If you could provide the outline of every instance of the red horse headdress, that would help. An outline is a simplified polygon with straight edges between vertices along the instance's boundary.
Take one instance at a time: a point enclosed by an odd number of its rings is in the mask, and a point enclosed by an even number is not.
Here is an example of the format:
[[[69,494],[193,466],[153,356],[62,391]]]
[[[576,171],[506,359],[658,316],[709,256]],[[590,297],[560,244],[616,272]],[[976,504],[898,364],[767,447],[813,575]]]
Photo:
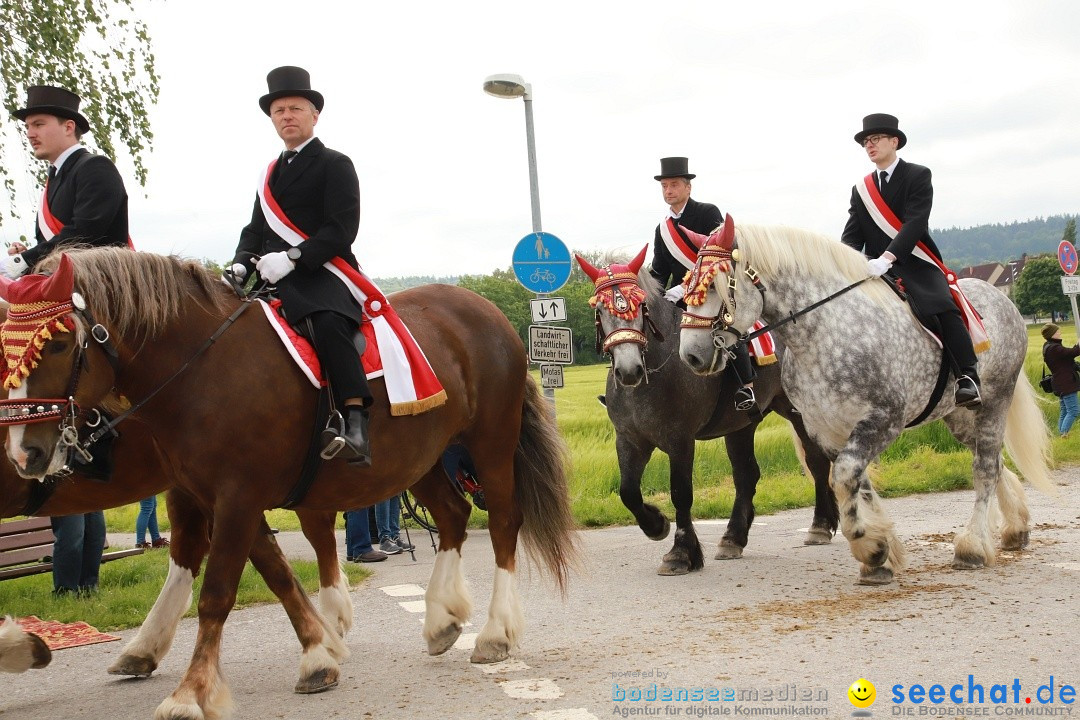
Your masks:
[[[636,257],[627,264],[613,264],[599,268],[593,266],[579,255],[575,255],[577,261],[585,273],[594,283],[594,293],[589,300],[590,306],[595,308],[600,303],[614,316],[629,321],[637,317],[641,303],[647,298],[645,292],[638,283],[638,273],[644,261],[648,246],[645,246]]]
[[[66,255],[62,255],[59,267],[52,275],[25,275],[13,281],[0,276],[0,298],[10,303],[6,320],[0,328],[0,345],[3,349],[4,363],[0,375],[4,389],[18,388],[23,380],[38,363],[44,344],[58,332],[71,332],[75,325],[70,315],[73,309],[72,296],[74,285],[73,265]]]
[[[706,292],[720,270],[726,273],[731,271],[732,252],[735,239],[735,229],[733,220],[728,213],[723,224],[708,237],[683,228],[699,246],[698,259],[693,270],[687,276],[683,283],[685,291],[684,300],[688,307],[701,305],[705,302]]]

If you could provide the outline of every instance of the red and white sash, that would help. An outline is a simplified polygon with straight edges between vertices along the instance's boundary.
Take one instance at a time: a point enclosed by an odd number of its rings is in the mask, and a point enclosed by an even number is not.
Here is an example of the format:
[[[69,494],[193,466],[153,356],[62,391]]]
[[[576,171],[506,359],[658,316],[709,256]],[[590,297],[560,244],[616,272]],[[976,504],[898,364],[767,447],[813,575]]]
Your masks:
[[[38,227],[45,241],[50,240],[63,229],[63,225],[52,213],[47,202],[48,184],[48,179],[41,197],[40,208],[38,216]]]
[[[749,354],[754,357],[758,366],[763,366],[775,363],[777,359],[775,355],[775,343],[773,338],[771,332],[767,332],[762,335],[751,340],[749,344]],[[750,332],[756,331],[766,326],[763,321],[757,320],[751,328]]]
[[[334,257],[323,266],[339,279],[362,307],[374,330],[381,357],[387,391],[392,415],[406,415],[417,414],[441,405],[446,402],[446,394],[426,357],[405,325],[375,283],[362,272],[353,268],[340,257]],[[309,237],[284,214],[269,188],[269,179],[279,159],[275,159],[266,169],[260,179],[257,192],[266,222],[272,231],[292,246],[298,246]]]
[[[688,270],[692,270],[695,266],[699,249],[689,242],[677,231],[675,219],[669,215],[660,225],[660,232],[662,240],[673,257]]]
[[[64,228],[64,224],[57,219],[52,213],[47,200],[49,180],[47,180],[42,194],[38,218],[38,228],[44,240],[49,241]],[[128,240],[128,248],[134,250],[133,243],[129,235]]]
[[[990,341],[978,313],[970,303],[958,285],[956,274],[945,266],[941,260],[920,240],[912,251],[912,255],[938,268],[945,276],[951,294],[971,335],[974,349],[978,353],[990,348]],[[872,220],[891,239],[895,239],[903,224],[885,202],[875,182],[874,174],[870,173],[855,187]]]

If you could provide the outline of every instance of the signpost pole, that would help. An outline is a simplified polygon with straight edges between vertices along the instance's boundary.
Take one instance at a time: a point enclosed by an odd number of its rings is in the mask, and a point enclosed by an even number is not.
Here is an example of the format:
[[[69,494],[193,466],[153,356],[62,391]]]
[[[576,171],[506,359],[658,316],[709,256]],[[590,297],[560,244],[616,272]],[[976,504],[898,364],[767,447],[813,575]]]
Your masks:
[[[1076,296],[1078,289],[1073,277],[1077,270],[1080,262],[1075,246],[1067,240],[1062,240],[1059,244],[1057,253],[1059,264],[1066,275],[1062,280],[1063,291],[1069,296],[1074,324],[1078,339],[1080,339],[1080,318],[1078,318],[1078,307]]]

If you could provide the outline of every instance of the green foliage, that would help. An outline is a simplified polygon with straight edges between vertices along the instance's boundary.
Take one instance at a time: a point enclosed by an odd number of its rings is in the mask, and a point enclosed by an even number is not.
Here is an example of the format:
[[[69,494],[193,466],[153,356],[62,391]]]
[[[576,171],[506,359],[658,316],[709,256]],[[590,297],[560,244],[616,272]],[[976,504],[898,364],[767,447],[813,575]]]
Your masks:
[[[1075,245],[1076,243],[1076,223],[1075,218],[1070,217],[1067,222],[1061,239]]]
[[[1052,312],[1067,312],[1071,304],[1062,291],[1060,278],[1062,273],[1056,257],[1042,256],[1028,260],[1014,288],[1013,300],[1023,315],[1048,315]]]
[[[990,224],[966,228],[931,229],[930,233],[941,251],[946,264],[955,269],[995,261],[1003,262],[1019,258],[1025,254],[1031,255],[1055,251],[1068,221],[1076,219],[1077,215],[1055,215],[1021,222]]]
[[[62,4],[52,0],[0,0],[0,27],[4,28],[0,49],[0,85],[5,113],[0,121],[0,154],[8,158],[17,152],[30,154],[20,123],[9,114],[24,106],[27,86],[43,84],[66,87],[83,98],[80,112],[89,119],[93,144],[114,161],[117,156],[114,140],[119,140],[133,160],[138,181],[144,186],[148,175],[143,156],[153,143],[148,112],[159,96],[159,81],[147,26],[137,16],[133,0],[87,0]],[[0,177],[15,208],[15,184],[4,163],[0,163]],[[15,134],[22,138],[21,144],[10,140]],[[42,165],[40,179],[45,178]]]
[[[373,280],[384,293],[388,294],[415,287],[431,284],[442,284],[457,285],[459,280],[459,276],[410,276],[386,278],[374,278]]]

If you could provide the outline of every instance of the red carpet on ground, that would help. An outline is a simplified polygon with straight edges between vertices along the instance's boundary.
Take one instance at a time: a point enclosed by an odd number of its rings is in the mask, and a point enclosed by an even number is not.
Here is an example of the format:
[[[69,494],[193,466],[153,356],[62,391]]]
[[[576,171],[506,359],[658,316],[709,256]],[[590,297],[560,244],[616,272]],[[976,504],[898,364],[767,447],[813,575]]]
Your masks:
[[[84,622],[63,623],[49,620],[42,620],[33,615],[17,619],[18,624],[26,631],[36,634],[44,640],[50,650],[54,650],[119,640],[119,637],[103,633]],[[1,624],[4,618],[0,618]]]

